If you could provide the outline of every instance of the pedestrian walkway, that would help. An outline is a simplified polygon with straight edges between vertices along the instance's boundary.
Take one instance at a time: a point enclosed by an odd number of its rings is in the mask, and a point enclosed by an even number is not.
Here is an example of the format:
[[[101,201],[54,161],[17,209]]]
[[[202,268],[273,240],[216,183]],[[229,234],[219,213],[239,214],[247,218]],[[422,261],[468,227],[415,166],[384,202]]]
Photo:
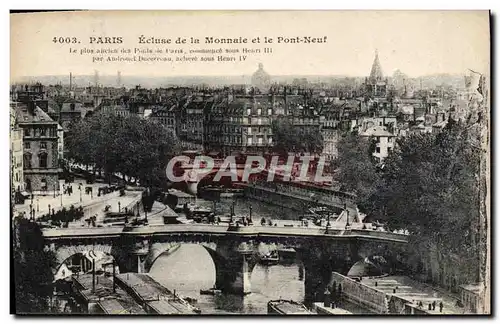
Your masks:
[[[440,314],[446,315],[455,314],[464,314],[464,308],[458,307],[457,302],[458,299],[450,293],[443,292],[442,290],[434,289],[428,285],[417,281],[405,276],[386,276],[388,277],[376,278],[363,278],[362,283],[365,285],[388,294],[397,296],[406,300],[416,308],[422,309],[428,313],[437,315]],[[433,309],[429,310],[429,304],[431,304],[431,309],[433,301],[437,301]],[[440,311],[439,305],[441,301],[443,304],[443,309]]]
[[[50,195],[43,196],[41,195],[36,195],[32,198],[25,200],[24,204],[16,204],[14,207],[14,216],[20,215],[18,213],[25,213],[25,217],[30,218],[30,207],[35,210],[35,217],[39,217],[48,213],[52,208],[56,212],[64,207],[68,208],[72,205],[76,208],[80,206],[84,206],[93,203],[91,202],[102,200],[102,196],[98,198],[98,188],[105,187],[109,185],[101,183],[86,184],[84,180],[79,179],[70,184],[65,184],[65,187],[72,186],[73,192],[71,195],[62,193],[62,181],[60,186],[62,194]],[[86,194],[85,188],[90,187],[92,188],[92,194]]]

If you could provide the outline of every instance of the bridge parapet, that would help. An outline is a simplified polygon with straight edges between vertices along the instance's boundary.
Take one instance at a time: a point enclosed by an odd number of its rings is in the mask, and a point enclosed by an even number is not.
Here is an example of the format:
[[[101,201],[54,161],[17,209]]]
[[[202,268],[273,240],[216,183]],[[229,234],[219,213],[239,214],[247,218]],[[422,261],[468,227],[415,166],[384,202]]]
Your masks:
[[[292,247],[298,251],[306,269],[306,284],[308,296],[323,283],[328,282],[327,276],[334,270],[342,272],[361,258],[372,255],[383,255],[393,250],[397,253],[401,252],[400,246],[404,246],[408,241],[408,235],[362,229],[331,229],[295,227],[253,226],[242,226],[236,229],[223,225],[191,224],[130,227],[43,229],[46,247],[56,252],[61,262],[74,253],[80,253],[85,250],[99,249],[113,255],[117,260],[121,270],[139,272],[149,271],[157,257],[174,246],[184,243],[202,244],[211,256],[216,267],[217,286],[221,289],[243,294],[250,292],[250,275],[256,263],[261,244]]]

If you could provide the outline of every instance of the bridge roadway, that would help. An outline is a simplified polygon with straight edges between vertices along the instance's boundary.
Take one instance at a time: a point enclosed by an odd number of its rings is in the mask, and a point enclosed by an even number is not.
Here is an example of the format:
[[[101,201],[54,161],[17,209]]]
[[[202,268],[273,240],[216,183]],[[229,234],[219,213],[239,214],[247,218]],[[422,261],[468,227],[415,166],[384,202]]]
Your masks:
[[[224,236],[228,234],[246,236],[269,237],[330,237],[335,238],[346,237],[398,243],[407,243],[407,235],[383,231],[379,231],[364,229],[329,229],[327,233],[324,228],[290,227],[258,226],[242,226],[238,228],[231,228],[227,225],[191,224],[171,224],[167,225],[162,225],[131,227],[127,228],[119,227],[87,228],[67,228],[43,229],[43,235],[46,240],[56,240],[59,238],[69,239],[68,238],[116,237],[126,233],[129,235],[143,236],[173,234],[209,234],[217,236]]]
[[[334,228],[327,230],[323,228],[260,226],[245,226],[197,224],[171,224],[131,227],[75,228],[47,229],[42,230],[45,247],[55,252],[58,264],[62,264],[73,255],[91,250],[99,251],[112,255],[120,267],[120,272],[148,272],[158,257],[165,252],[183,243],[194,243],[203,246],[211,256],[216,270],[216,288],[239,294],[251,293],[251,273],[258,259],[258,250],[260,245],[273,244],[295,248],[305,270],[305,299],[310,300],[316,292],[322,293],[332,271],[346,272],[358,261],[372,255],[377,255],[393,257],[404,251],[408,235],[388,232],[360,229]]]

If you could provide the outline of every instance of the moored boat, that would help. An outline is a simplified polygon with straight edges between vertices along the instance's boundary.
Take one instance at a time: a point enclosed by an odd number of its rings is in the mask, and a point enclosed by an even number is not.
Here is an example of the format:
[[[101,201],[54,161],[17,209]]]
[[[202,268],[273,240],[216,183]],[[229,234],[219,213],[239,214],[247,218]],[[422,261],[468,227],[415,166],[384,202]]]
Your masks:
[[[211,289],[201,289],[200,291],[200,295],[218,295],[222,293],[222,291],[218,289],[214,288],[209,288]]]
[[[260,256],[260,263],[264,265],[273,265],[278,264],[280,259],[279,258],[278,251],[272,251],[268,253]]]
[[[310,315],[315,314],[308,309],[304,304],[291,300],[278,299],[280,300],[272,300],[268,302],[268,314],[281,315]]]

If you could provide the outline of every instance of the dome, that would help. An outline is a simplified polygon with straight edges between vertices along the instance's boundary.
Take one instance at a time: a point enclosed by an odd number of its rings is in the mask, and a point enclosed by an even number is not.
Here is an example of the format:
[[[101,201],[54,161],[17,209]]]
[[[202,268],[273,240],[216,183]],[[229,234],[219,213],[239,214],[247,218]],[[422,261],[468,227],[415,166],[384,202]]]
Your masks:
[[[269,87],[271,82],[271,78],[269,74],[268,73],[264,71],[262,62],[258,65],[258,69],[252,76],[252,85],[259,88],[259,89],[264,90]]]

